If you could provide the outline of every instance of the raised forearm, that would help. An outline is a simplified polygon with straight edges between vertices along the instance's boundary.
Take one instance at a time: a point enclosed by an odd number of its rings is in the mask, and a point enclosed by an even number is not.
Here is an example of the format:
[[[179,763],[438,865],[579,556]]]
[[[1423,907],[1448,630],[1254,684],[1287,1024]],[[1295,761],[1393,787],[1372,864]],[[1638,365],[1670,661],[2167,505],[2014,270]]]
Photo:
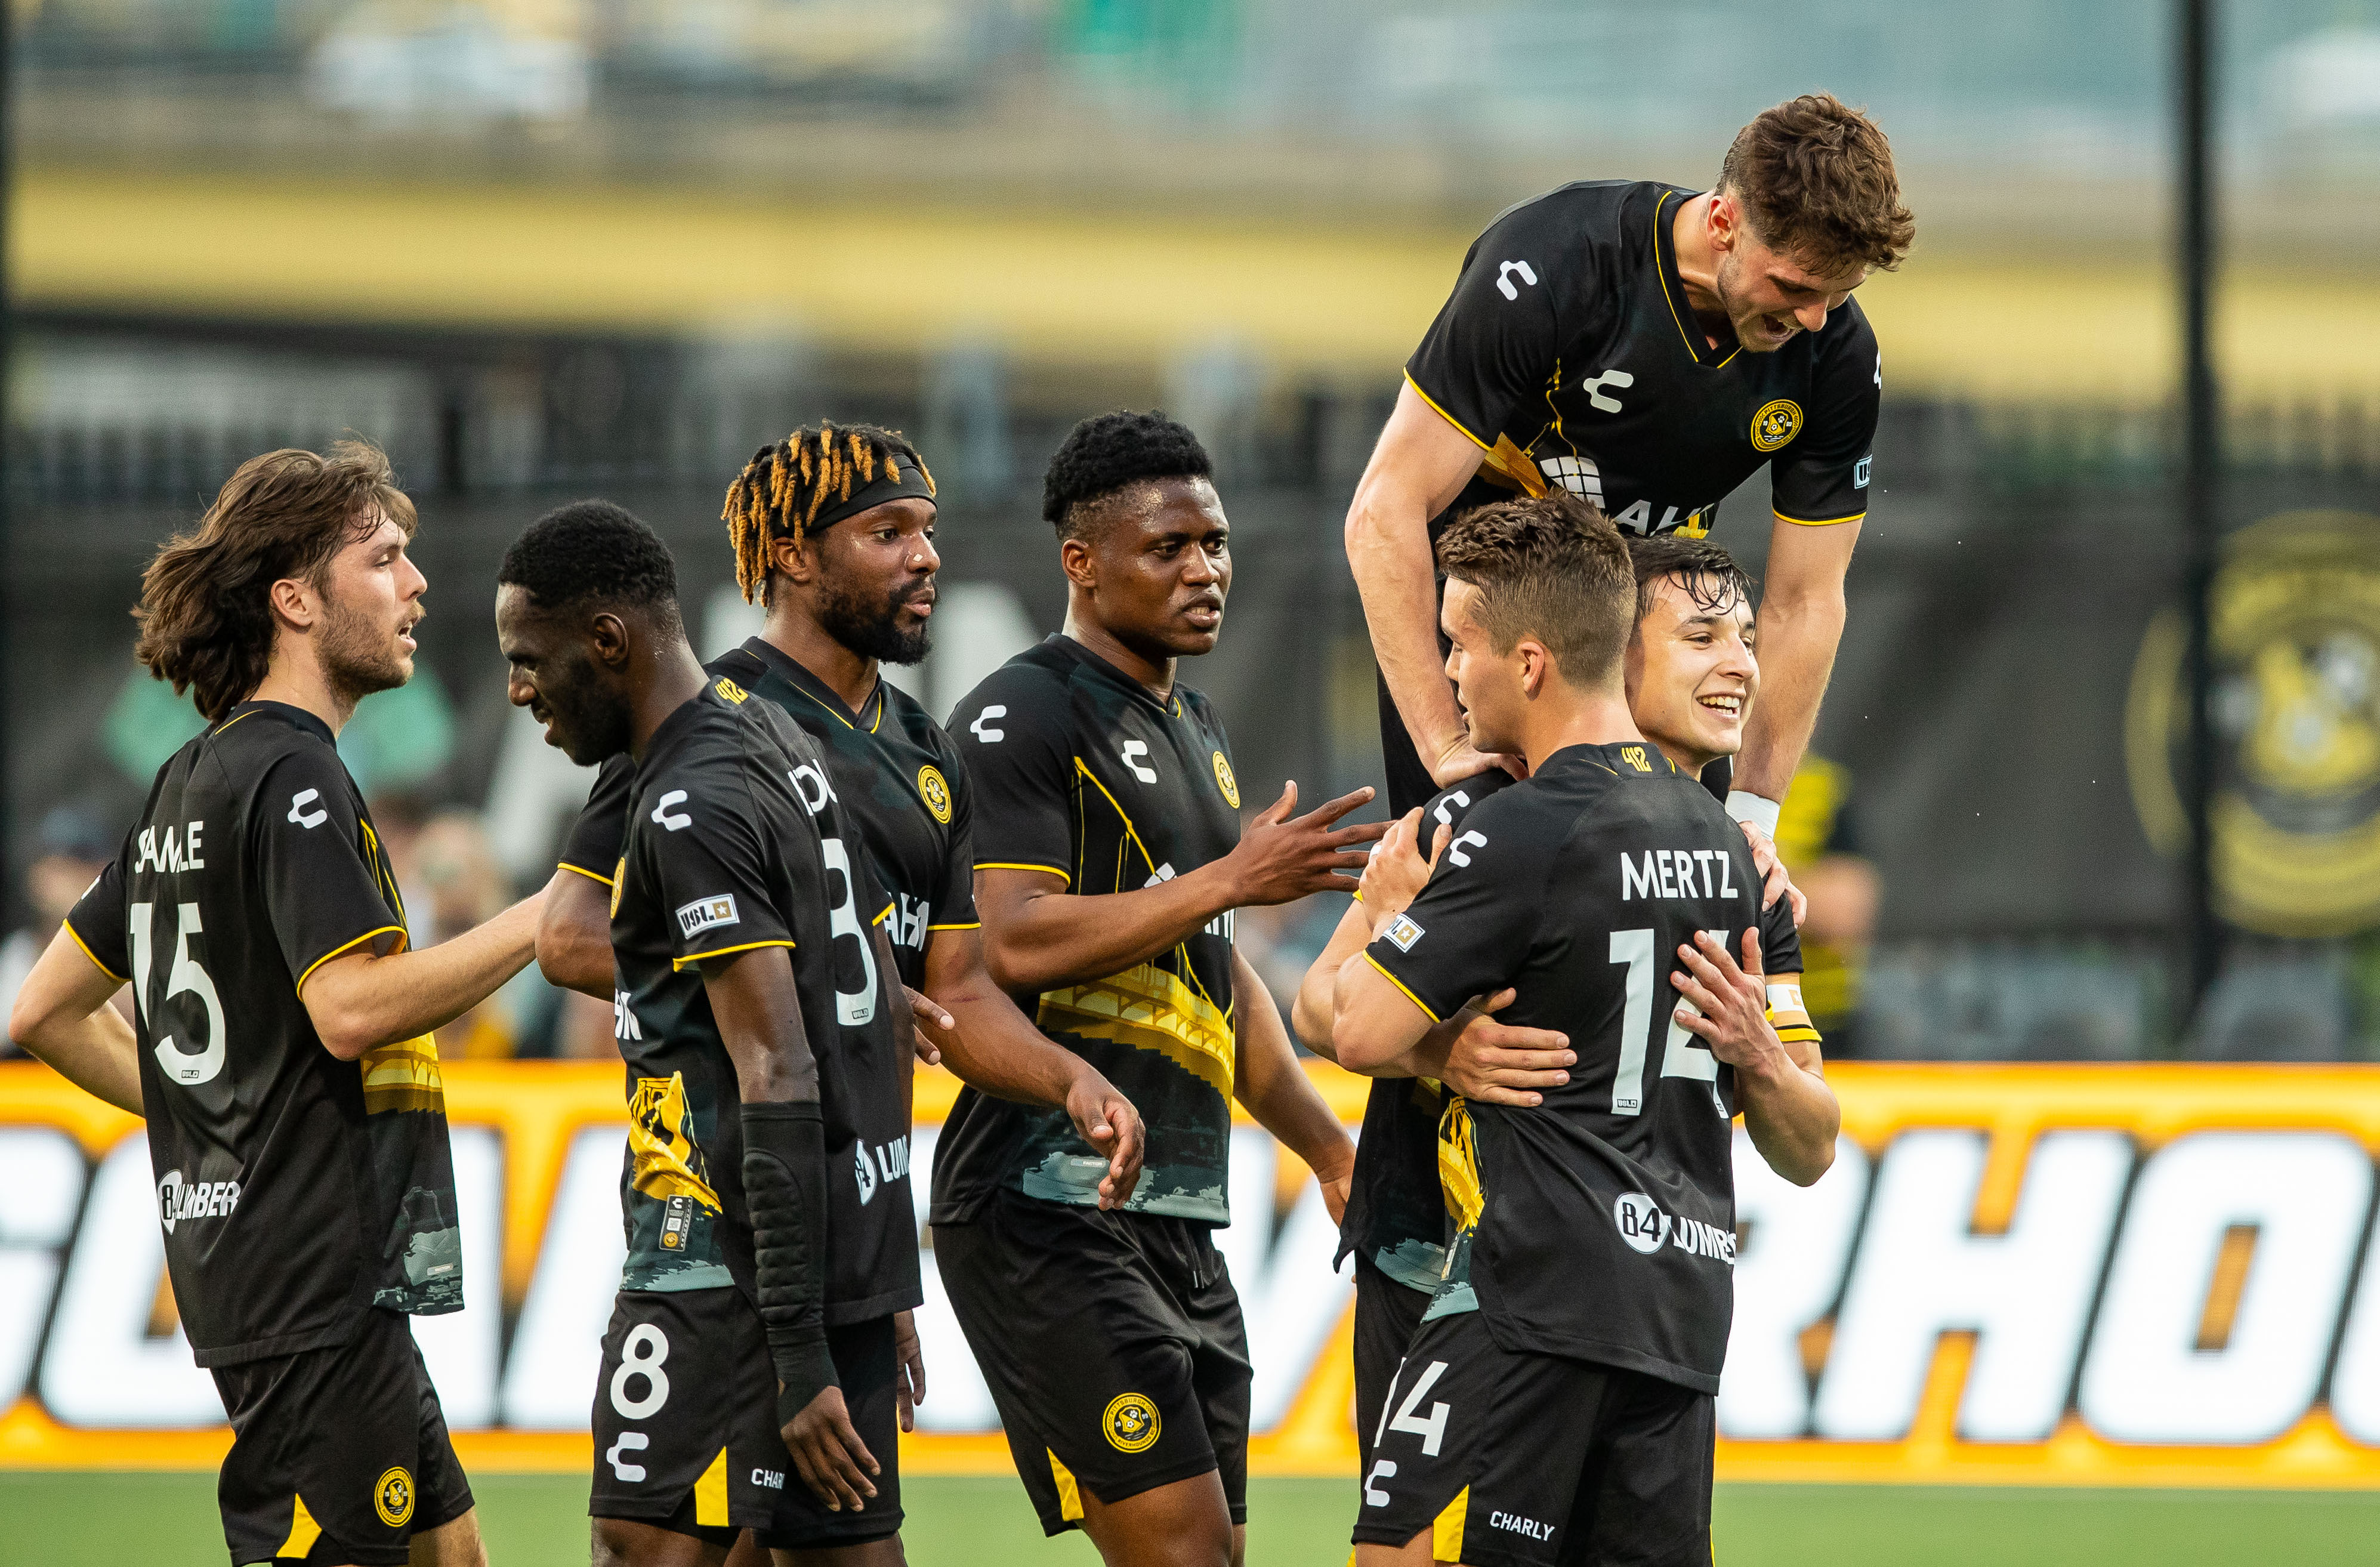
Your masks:
[[[1217,861],[1149,887],[1127,893],[1081,895],[1053,890],[1006,894],[994,889],[994,878],[1030,877],[1055,887],[1056,880],[1029,872],[996,871],[978,874],[977,893],[984,915],[985,963],[995,983],[1012,993],[1032,993],[1105,978],[1168,950],[1237,904],[1228,862]]]
[[[1463,726],[1438,644],[1436,581],[1423,499],[1384,476],[1367,476],[1352,504],[1345,528],[1346,547],[1379,671],[1416,750],[1427,763],[1464,738]]]
[[[615,990],[615,966],[609,933],[610,885],[567,868],[558,869],[547,888],[536,938],[536,959],[542,975],[551,984],[612,1001]]]
[[[359,953],[322,965],[307,980],[301,998],[327,1051],[343,1060],[354,1060],[371,1049],[434,1031],[480,1003],[532,960],[542,902],[542,893],[516,905],[478,928],[434,946],[381,956]]]

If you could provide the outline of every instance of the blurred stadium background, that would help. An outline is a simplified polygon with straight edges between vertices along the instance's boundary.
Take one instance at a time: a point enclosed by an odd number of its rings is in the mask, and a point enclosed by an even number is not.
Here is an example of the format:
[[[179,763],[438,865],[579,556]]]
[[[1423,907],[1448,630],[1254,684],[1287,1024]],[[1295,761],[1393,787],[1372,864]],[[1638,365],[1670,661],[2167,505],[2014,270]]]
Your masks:
[[[595,492],[626,503],[674,541],[706,654],[748,632],[716,516],[723,484],[755,445],[823,412],[906,428],[943,481],[944,612],[917,688],[938,710],[1059,618],[1050,536],[1037,517],[1040,465],[1072,421],[1112,406],[1164,406],[1217,453],[1240,563],[1228,636],[1189,677],[1220,701],[1246,777],[1332,791],[1378,779],[1372,662],[1338,537],[1346,501],[1415,343],[1477,227],[1502,206],[1570,178],[1621,176],[1706,184],[1734,128],[1768,103],[1818,86],[1868,107],[1893,138],[1921,237],[1908,267],[1861,290],[1885,350],[1885,418],[1840,666],[1781,836],[1813,900],[1811,997],[1838,1058],[1864,1063],[2318,1063],[2327,1075],[2091,1078],[2136,1110],[2220,1083],[2350,1106],[2368,1150],[2380,1036],[2380,0],[2277,0],[2222,8],[2216,43],[2225,568],[2215,588],[2216,894],[2233,935],[2219,981],[2192,1013],[2184,947],[2180,338],[2173,280],[2174,8],[2164,0],[2007,0],[1995,6],[1514,0],[13,0],[4,747],[6,941],[0,986],[12,986],[198,717],[132,665],[128,610],[147,557],[246,456],[357,431],[388,445],[421,506],[432,616],[415,683],[367,701],[341,743],[401,864],[417,925],[460,929],[541,880],[587,784],[505,706],[490,604],[502,544],[550,504]],[[0,1220],[0,1465],[58,1463],[54,1295],[104,1174],[58,1174],[55,1222]],[[554,993],[530,974],[439,1039],[450,1063],[611,1057],[609,1009]],[[1957,1506],[1742,1488],[1732,1526],[1733,1560],[1805,1561],[1867,1515],[1966,1520]],[[2133,1538],[2008,1494],[1940,1549],[1873,1560],[2056,1560],[2031,1541]],[[2368,1159],[2306,1396],[2259,1440],[2323,1422],[2336,1362],[2358,1369]],[[2255,1216],[2222,1226],[2195,1350],[2219,1361],[2235,1317],[2260,1303]],[[1277,988],[1292,984],[1338,914],[1312,905],[1247,920]],[[2377,1391],[2290,1483],[2370,1484]],[[1971,1121],[1935,1108],[1928,1124],[2034,1125],[2068,1079],[2014,1071]],[[1967,1177],[1980,1233],[2007,1227],[2029,1143]],[[1758,569],[1768,527],[1759,479],[1723,506],[1718,535]],[[1810,1376],[1779,1438],[1804,1435],[1837,1304],[1828,1295],[1798,1343]],[[2243,1560],[2203,1520],[2138,1560]],[[2339,1497],[2293,1510],[2365,1545],[2380,1512]],[[538,1258],[533,1225],[490,1318],[513,1332]],[[28,1481],[0,1476],[0,1520],[46,1508]],[[6,1080],[23,1124],[48,1103],[27,1067]],[[56,1111],[89,1155],[123,1129]],[[2227,1484],[2220,1456],[2158,1483]],[[106,1438],[75,1461],[164,1452]],[[2366,1560],[2314,1542],[2266,1560]],[[2091,1303],[2126,1174],[2091,1255]],[[140,1330],[170,1349],[169,1296]],[[1872,1123],[1879,1172],[1897,1123]]]

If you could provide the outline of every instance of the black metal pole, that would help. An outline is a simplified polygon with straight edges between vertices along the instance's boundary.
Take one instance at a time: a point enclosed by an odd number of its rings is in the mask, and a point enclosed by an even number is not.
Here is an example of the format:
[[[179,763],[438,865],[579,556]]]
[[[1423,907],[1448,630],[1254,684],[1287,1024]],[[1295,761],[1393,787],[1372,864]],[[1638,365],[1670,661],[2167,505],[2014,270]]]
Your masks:
[[[2193,1026],[2221,966],[2225,933],[2215,910],[2211,807],[2216,779],[2216,752],[2211,723],[2211,590],[2216,563],[2220,485],[2224,469],[2218,391],[2210,352],[2209,322],[2215,257],[2214,172],[2212,165],[2215,0],[2179,0],[2179,258],[2183,334],[2181,492],[2185,602],[2188,623],[2184,672],[2188,701],[2188,736],[2180,780],[2190,831],[2186,875],[2188,966],[2186,1027]]]

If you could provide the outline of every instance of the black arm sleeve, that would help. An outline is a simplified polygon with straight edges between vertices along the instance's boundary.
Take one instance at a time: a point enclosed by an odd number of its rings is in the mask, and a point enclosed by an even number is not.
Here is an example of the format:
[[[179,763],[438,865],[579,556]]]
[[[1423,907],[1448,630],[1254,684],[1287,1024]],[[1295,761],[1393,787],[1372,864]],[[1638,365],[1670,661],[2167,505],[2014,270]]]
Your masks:
[[[754,1240],[759,1308],[775,1370],[783,1385],[776,1408],[779,1427],[787,1424],[822,1391],[840,1384],[827,1343],[824,1306],[826,1278],[826,1180],[820,1106],[814,1101],[746,1103],[740,1111],[745,1142],[743,1174]]]
[[[558,864],[608,885],[613,881],[625,835],[626,813],[637,769],[624,753],[604,763],[565,845]]]

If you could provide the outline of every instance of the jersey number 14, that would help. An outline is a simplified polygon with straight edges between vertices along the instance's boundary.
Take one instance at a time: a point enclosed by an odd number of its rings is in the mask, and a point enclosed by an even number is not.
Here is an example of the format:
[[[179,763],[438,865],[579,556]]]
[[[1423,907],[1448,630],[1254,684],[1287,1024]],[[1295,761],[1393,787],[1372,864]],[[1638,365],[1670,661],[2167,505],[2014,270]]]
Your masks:
[[[1626,966],[1625,999],[1620,1054],[1613,1085],[1612,1114],[1633,1116],[1643,1113],[1645,1068],[1651,1041],[1657,954],[1653,929],[1641,929],[1609,933],[1609,962]],[[1673,1014],[1668,1021],[1659,1076],[1698,1079],[1711,1084],[1712,1101],[1723,1116],[1728,1113],[1717,1092],[1718,1061]],[[1724,943],[1730,932],[1719,930],[1707,932]],[[1692,1007],[1682,999],[1680,1006]]]

